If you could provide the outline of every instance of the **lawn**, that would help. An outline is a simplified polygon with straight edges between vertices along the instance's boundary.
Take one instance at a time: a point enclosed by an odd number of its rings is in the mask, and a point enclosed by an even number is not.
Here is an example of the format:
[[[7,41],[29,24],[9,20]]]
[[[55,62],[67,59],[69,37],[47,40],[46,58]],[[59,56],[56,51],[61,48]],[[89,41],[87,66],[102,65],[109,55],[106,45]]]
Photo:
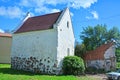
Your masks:
[[[96,78],[96,79],[94,77],[82,76],[81,77],[75,76],[69,75],[71,76],[59,76],[45,75],[35,74],[28,72],[15,70],[11,69],[9,64],[0,64],[0,80],[98,80],[100,80]]]

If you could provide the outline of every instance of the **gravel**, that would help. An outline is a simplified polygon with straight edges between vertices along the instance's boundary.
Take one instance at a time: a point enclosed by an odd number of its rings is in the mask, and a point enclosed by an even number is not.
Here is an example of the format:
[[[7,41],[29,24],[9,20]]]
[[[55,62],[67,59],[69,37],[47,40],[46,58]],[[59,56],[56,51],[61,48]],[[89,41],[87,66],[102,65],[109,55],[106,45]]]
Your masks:
[[[93,74],[95,75],[86,74],[86,76],[90,76],[96,78],[100,80],[108,80],[106,75],[104,74]]]

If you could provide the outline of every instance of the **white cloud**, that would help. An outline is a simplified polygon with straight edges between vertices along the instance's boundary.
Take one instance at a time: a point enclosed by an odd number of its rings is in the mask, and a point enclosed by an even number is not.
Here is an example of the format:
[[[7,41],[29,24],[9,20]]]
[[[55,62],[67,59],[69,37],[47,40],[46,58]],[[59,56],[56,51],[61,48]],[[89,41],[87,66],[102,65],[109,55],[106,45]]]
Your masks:
[[[74,14],[71,12],[70,13],[70,14],[73,18]]]
[[[59,12],[61,10],[57,9],[53,9],[45,7],[39,8],[39,7],[35,9],[35,12],[40,13],[50,13]]]
[[[98,1],[96,0],[74,0],[72,1],[70,6],[77,9],[83,7],[84,8],[88,8],[93,4]]]
[[[5,16],[11,18],[20,18],[23,14],[24,16],[24,13],[20,8],[15,6],[13,7],[7,7],[1,6],[0,9],[0,16]]]
[[[58,9],[51,9],[52,14],[53,13],[56,12],[60,12],[60,10]]]
[[[39,12],[43,12],[44,9],[46,13],[48,9],[48,12],[50,8],[46,7],[49,6],[54,6],[59,5],[57,4],[68,6],[66,7],[71,7],[75,9],[78,9],[82,7],[84,8],[88,8],[89,7],[96,2],[98,1],[96,0],[58,0],[60,1],[56,0],[48,0],[50,1],[46,0],[20,0],[19,5],[22,6],[27,7],[31,7],[35,9],[35,11]]]
[[[50,1],[46,0],[19,0],[13,3],[14,4],[17,6],[7,6],[9,7],[2,6],[4,7],[0,6],[0,16],[6,16],[10,18],[21,18],[24,14],[25,16],[25,14],[22,9],[27,10],[35,14],[36,13],[51,13],[60,11],[59,9],[55,8],[57,5],[64,6],[76,9],[78,9],[82,7],[83,8],[88,8],[93,4],[98,1],[96,0],[58,0],[60,1],[56,0],[48,0]],[[11,0],[6,0],[8,1],[9,1]],[[71,14],[72,16],[74,15],[72,14]],[[5,1],[5,0],[1,0],[4,1]]]
[[[97,12],[96,11],[92,11],[91,14],[92,14],[94,19],[98,19],[99,17]]]
[[[92,11],[90,12],[91,16],[86,16],[86,19],[99,19],[99,16],[97,12],[96,11]]]
[[[48,13],[49,12],[47,8],[45,7],[40,7],[42,8],[37,7],[35,10],[35,12],[40,13],[45,12],[43,13]]]
[[[4,30],[0,29],[0,32],[3,33],[4,33]]]
[[[77,9],[81,7],[86,8],[90,7],[90,6],[96,2],[98,1],[96,0],[58,0],[60,1],[56,0],[51,0],[49,1],[45,0],[45,4],[54,5],[60,4],[64,4],[70,7],[75,8]]]
[[[29,1],[25,0],[20,0],[22,1],[18,4],[21,6],[25,6],[26,7],[30,6],[30,5]]]

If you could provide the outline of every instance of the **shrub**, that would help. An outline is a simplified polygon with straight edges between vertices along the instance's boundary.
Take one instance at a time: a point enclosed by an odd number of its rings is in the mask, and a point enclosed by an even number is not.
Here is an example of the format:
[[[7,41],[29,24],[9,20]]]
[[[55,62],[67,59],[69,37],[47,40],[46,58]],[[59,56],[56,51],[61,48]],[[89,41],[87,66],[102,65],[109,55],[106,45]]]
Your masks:
[[[119,70],[120,66],[120,62],[117,62],[116,64],[116,68],[118,68]]]
[[[63,63],[63,73],[66,75],[76,75],[83,74],[85,69],[84,64],[82,58],[75,56],[68,56],[64,58]]]

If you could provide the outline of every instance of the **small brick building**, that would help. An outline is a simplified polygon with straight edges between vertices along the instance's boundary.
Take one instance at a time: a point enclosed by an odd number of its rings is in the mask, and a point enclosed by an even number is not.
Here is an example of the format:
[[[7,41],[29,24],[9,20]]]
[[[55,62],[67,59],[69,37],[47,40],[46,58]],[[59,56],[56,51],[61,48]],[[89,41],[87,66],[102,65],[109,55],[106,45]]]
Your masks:
[[[86,67],[92,67],[92,66],[97,68],[98,69],[103,69],[107,71],[111,70],[116,68],[116,63],[115,50],[115,46],[113,42],[109,42],[109,43],[101,45],[101,46],[96,49],[92,51],[87,52],[84,56],[84,60],[85,60]]]

